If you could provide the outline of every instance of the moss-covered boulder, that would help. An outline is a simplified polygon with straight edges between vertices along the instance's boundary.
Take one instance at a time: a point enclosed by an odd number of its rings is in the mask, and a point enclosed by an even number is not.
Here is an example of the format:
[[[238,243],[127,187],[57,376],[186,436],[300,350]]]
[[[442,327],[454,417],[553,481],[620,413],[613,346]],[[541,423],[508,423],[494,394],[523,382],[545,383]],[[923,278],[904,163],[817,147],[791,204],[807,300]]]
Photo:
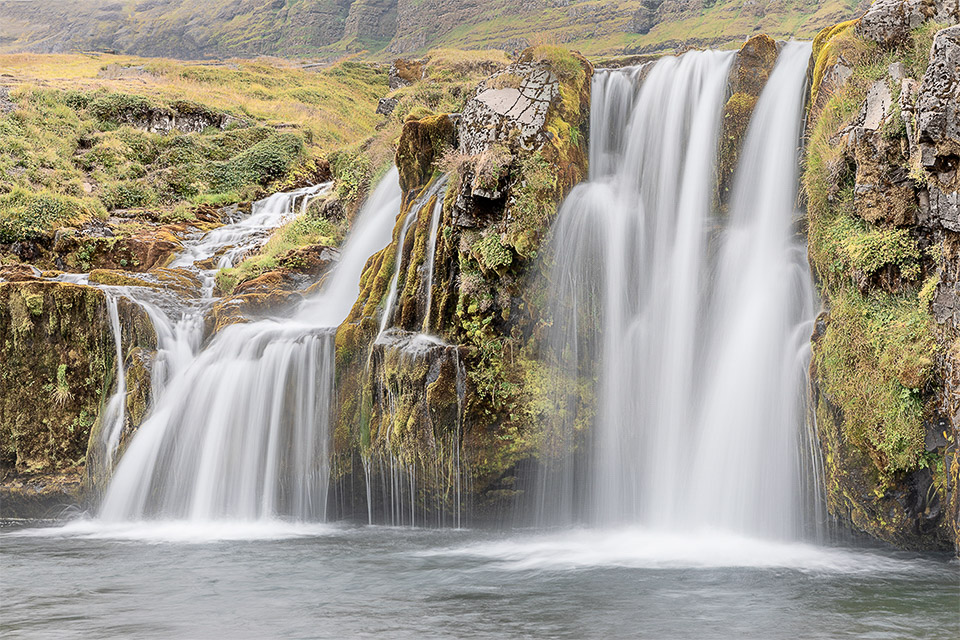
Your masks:
[[[433,164],[440,156],[443,149],[452,145],[454,141],[455,127],[454,119],[448,113],[426,117],[418,120],[409,120],[404,124],[396,155],[396,164],[399,170],[401,190],[409,192],[423,185],[433,172]]]
[[[90,444],[96,441],[98,417],[113,388],[116,369],[116,350],[103,291],[93,287],[57,282],[0,282],[0,360],[3,364],[0,378],[0,466],[9,481],[25,474],[32,474],[34,486],[63,487],[63,482],[41,482],[36,474],[57,474],[75,471],[87,461]],[[119,305],[125,354],[137,347],[155,349],[155,335],[145,314],[133,303]]]
[[[951,165],[954,147],[944,117],[947,97],[960,87],[950,29],[940,30],[935,22],[907,27],[906,37],[868,38],[856,21],[825,29],[814,42],[815,65],[804,182],[808,208],[809,255],[825,307],[814,334],[811,374],[817,428],[823,454],[828,510],[842,525],[904,548],[942,549],[954,546],[958,522],[956,474],[957,413],[955,348],[959,326],[953,309],[958,283],[960,237],[954,229],[949,204],[959,187],[952,172],[932,169]],[[937,123],[923,139],[917,132],[923,122]],[[840,64],[846,71],[830,75]]]

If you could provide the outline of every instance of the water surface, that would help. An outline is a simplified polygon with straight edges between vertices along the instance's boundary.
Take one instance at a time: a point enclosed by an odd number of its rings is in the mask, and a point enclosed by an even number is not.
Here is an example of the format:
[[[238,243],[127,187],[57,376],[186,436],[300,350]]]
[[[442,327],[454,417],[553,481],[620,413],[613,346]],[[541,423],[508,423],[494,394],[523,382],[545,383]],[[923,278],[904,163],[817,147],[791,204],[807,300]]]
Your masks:
[[[945,557],[764,542],[706,532],[686,537],[667,536],[636,529],[608,531],[502,532],[273,523],[207,525],[168,523],[106,525],[82,521],[50,528],[5,527],[0,534],[0,635],[9,639],[325,638],[371,637],[408,638],[790,638],[956,638],[960,627],[958,565]]]

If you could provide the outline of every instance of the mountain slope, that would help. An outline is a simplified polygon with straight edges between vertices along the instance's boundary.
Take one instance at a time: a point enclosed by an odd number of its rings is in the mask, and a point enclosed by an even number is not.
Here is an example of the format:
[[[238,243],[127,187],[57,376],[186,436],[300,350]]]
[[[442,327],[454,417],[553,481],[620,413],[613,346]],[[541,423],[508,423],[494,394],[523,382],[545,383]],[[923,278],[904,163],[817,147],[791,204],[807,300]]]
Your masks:
[[[436,47],[520,49],[531,43],[559,43],[591,55],[649,52],[688,45],[723,46],[738,43],[760,31],[775,37],[811,38],[821,28],[854,15],[868,0],[540,0],[170,0],[0,0],[0,51],[62,52],[107,49],[129,54],[197,59],[201,58],[262,55],[325,57],[364,49],[384,56],[420,52]]]

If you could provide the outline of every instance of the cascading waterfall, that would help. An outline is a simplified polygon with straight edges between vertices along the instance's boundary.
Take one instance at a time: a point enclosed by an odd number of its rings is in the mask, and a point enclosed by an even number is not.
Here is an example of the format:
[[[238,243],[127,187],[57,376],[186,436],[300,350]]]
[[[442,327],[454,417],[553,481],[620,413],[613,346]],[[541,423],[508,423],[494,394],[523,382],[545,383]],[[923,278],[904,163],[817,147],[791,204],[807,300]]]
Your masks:
[[[175,371],[155,402],[149,418],[140,426],[119,463],[99,512],[104,520],[171,518],[202,521],[221,518],[251,520],[285,516],[297,519],[323,519],[326,507],[330,440],[330,404],[333,394],[334,330],[346,316],[357,295],[361,271],[368,256],[389,243],[391,223],[401,205],[397,174],[394,170],[385,177],[359,215],[353,232],[343,247],[339,264],[319,295],[305,301],[292,318],[229,326],[217,334],[187,365]],[[219,242],[205,237],[206,251]],[[253,229],[261,223],[246,225]]]
[[[429,333],[430,329],[430,318],[433,295],[433,289],[434,265],[436,254],[436,246],[438,239],[439,225],[444,203],[442,192],[438,192],[438,196],[434,204],[431,216],[430,233],[427,248],[427,254],[424,267],[427,271],[426,284],[426,301],[422,333]],[[445,186],[447,178],[445,176],[441,183]]]
[[[442,366],[438,360],[451,357],[456,373],[458,416],[449,423],[440,422],[428,411],[424,419],[434,431],[433,457],[424,452],[417,460],[402,459],[393,453],[380,451],[362,455],[368,523],[373,524],[376,517],[381,517],[384,523],[393,526],[431,525],[461,527],[463,522],[463,479],[460,464],[461,418],[466,372],[457,351],[438,337],[428,334],[435,258],[445,191],[450,175],[443,175],[427,186],[411,204],[398,234],[394,269],[383,310],[379,329],[370,352],[363,375],[375,378],[374,410],[395,420],[401,390],[383,378],[382,363],[387,357],[402,371],[415,371],[426,366],[437,377]],[[412,276],[415,270],[425,301],[420,333],[405,330],[395,317],[402,275]],[[424,209],[432,203],[423,261],[418,264],[414,262],[416,251],[404,252],[409,232],[422,233],[417,224]],[[418,236],[413,242],[417,247],[424,237]]]
[[[601,525],[632,523],[669,530],[717,527],[750,534],[790,537],[799,534],[801,449],[807,335],[813,312],[813,293],[803,249],[793,230],[797,184],[797,154],[809,44],[787,43],[757,105],[743,147],[729,214],[714,209],[716,144],[732,53],[694,52],[653,63],[637,91],[640,69],[600,72],[594,77],[590,182],[577,186],[563,205],[554,230],[552,284],[554,320],[550,349],[562,379],[597,379],[597,409],[591,437],[582,436],[570,411],[552,427],[554,440],[570,446],[580,441],[582,468],[574,456],[558,454],[558,463],[543,476],[538,509],[542,521],[584,520]]]
[[[330,190],[330,182],[269,196],[254,203],[250,217],[187,240],[180,255],[171,262],[170,268],[188,269],[196,273],[201,282],[200,295],[197,300],[185,300],[173,294],[147,287],[96,285],[105,292],[117,360],[116,387],[104,410],[102,437],[108,469],[112,466],[122,436],[126,418],[126,384],[118,301],[123,298],[139,306],[147,315],[157,335],[157,351],[151,366],[151,397],[157,397],[170,379],[196,356],[201,345],[203,334],[204,314],[213,302],[214,277],[218,269],[233,266],[235,261],[263,244],[269,237],[271,231],[306,211],[312,199]],[[67,274],[61,278],[67,281],[90,284],[87,274]],[[216,268],[198,266],[194,264],[219,256]]]
[[[407,233],[418,217],[423,207],[436,195],[438,199],[437,204],[442,210],[442,190],[446,187],[447,177],[443,176],[431,186],[410,206],[410,210],[403,223],[398,239],[395,257],[395,267],[381,319],[378,335],[382,335],[391,325],[397,300],[399,279],[403,268],[403,250]],[[435,249],[436,235],[431,234],[431,243],[428,249],[430,257],[427,263],[432,283],[432,266]],[[438,214],[435,204],[433,215],[435,218]]]

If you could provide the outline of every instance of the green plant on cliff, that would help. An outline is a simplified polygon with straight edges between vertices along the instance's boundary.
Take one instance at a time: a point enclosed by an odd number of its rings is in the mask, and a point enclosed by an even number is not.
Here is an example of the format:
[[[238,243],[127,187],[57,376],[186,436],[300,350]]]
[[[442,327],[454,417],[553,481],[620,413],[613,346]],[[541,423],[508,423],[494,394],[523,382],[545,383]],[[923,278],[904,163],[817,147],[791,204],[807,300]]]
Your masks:
[[[509,243],[521,256],[528,258],[539,244],[539,239],[548,227],[556,212],[555,196],[558,185],[558,179],[556,171],[540,152],[520,158],[515,185],[511,192],[511,199],[509,203],[511,215],[506,224],[505,232]]]
[[[913,299],[893,296],[879,291],[866,297],[848,287],[833,293],[828,328],[816,353],[817,365],[823,373],[824,390],[844,411],[843,431],[851,443],[873,452],[874,463],[884,473],[915,469],[921,463],[924,441],[922,390],[929,380],[932,368],[935,345],[926,313],[918,308]]]
[[[52,396],[55,403],[61,406],[65,405],[68,401],[72,399],[73,395],[66,380],[67,364],[60,364],[57,369],[57,373],[56,384]]]
[[[911,231],[883,221],[869,222],[859,216],[854,189],[857,167],[838,131],[856,117],[871,85],[886,76],[888,68],[903,52],[886,51],[853,35],[853,21],[823,30],[814,43],[815,61],[810,132],[803,183],[807,199],[809,255],[830,310],[824,334],[815,344],[813,358],[820,385],[832,404],[839,409],[841,438],[867,455],[882,478],[891,479],[897,472],[910,471],[924,465],[924,421],[936,348],[928,306],[917,302],[931,291],[919,289],[924,257]],[[915,31],[903,50],[907,70],[917,78],[924,72],[932,30],[928,24]],[[828,87],[830,94],[820,94],[820,85],[829,66],[841,58],[852,70],[852,75],[843,87]],[[903,280],[892,293],[872,282],[871,277],[889,267],[895,268]],[[900,127],[892,126],[881,131],[887,142],[906,134]]]

